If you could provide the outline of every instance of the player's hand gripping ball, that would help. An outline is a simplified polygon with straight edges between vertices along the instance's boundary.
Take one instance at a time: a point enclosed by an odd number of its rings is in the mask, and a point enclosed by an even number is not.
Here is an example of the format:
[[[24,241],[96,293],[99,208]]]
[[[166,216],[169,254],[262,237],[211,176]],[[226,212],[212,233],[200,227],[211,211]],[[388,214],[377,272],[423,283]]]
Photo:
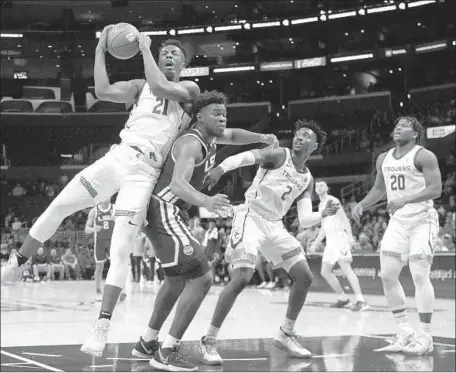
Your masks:
[[[139,35],[139,31],[133,26],[127,23],[120,23],[115,25],[108,28],[106,32],[106,50],[114,57],[118,59],[124,60],[129,59],[135,56],[140,50],[138,41]]]

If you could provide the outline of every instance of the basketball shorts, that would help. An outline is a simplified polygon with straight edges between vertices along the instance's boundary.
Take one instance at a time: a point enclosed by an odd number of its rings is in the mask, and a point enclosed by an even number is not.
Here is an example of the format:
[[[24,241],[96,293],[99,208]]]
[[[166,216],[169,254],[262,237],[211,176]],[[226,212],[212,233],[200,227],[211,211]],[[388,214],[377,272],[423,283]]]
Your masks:
[[[434,252],[434,248],[439,228],[438,214],[436,210],[432,208],[427,211],[413,218],[400,218],[392,216],[386,230],[381,243],[381,255],[394,257],[405,263],[418,261],[424,259],[432,263]]]
[[[94,250],[94,258],[96,263],[101,263],[106,261],[109,255],[110,246],[111,244],[111,240],[109,239],[98,239],[95,241]]]
[[[282,268],[288,272],[294,264],[305,259],[305,255],[300,243],[285,228],[282,221],[270,221],[264,218],[247,206],[241,205],[237,210],[233,218],[232,229],[228,246],[225,253],[226,261],[232,264],[233,269],[242,267],[255,268],[260,252],[267,261],[273,263],[274,269]]]
[[[327,243],[322,256],[322,262],[332,265],[339,262],[346,262],[351,263],[353,260],[351,252],[351,246],[349,242],[348,235],[344,232],[340,232],[339,234],[331,239],[331,238],[326,237],[326,241]]]
[[[195,279],[207,273],[210,269],[206,256],[205,251],[196,238],[193,237],[188,227],[188,214],[169,202],[165,202],[157,196],[153,195],[149,205],[147,220],[148,224],[143,230],[152,243],[156,256],[161,263],[164,271],[167,276],[178,276],[184,279]]]
[[[147,207],[154,187],[160,174],[161,169],[161,165],[155,163],[146,156],[146,151],[139,151],[124,143],[117,145],[113,145],[109,151],[101,158],[94,163],[83,170],[74,178],[76,182],[80,183],[90,193],[96,204],[106,200],[116,193],[117,193],[115,216],[126,216],[130,217],[135,225],[142,226],[147,211]]]

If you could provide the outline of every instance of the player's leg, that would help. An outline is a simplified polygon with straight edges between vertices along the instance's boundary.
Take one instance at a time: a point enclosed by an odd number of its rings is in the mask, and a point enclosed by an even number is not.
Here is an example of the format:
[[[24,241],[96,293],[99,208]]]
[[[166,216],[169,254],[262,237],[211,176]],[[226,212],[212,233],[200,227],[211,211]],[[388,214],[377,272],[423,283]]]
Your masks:
[[[323,253],[321,269],[320,274],[326,281],[330,286],[334,292],[338,295],[338,300],[330,306],[333,308],[340,308],[344,307],[348,305],[350,301],[348,297],[345,293],[339,281],[333,272],[333,268],[335,264],[338,259],[338,256],[334,255],[337,249],[327,246],[326,246]]]
[[[407,231],[396,221],[391,220],[382,239],[380,253],[380,269],[384,292],[389,307],[390,307],[399,329],[399,333],[393,338],[390,345],[380,349],[377,351],[396,352],[400,352],[414,337],[415,332],[409,322],[406,310],[406,296],[399,280],[399,276],[404,266],[408,259],[408,248],[409,244]]]
[[[274,272],[271,264],[267,262],[265,262],[265,267],[266,273],[269,279],[269,284],[265,287],[269,289],[270,289],[274,288],[276,284]]]
[[[118,186],[113,175],[115,171],[109,157],[105,156],[75,176],[61,192],[57,196],[43,213],[32,226],[17,255],[11,257],[9,263],[1,270],[1,283],[12,281],[16,281],[20,278],[22,271],[21,267],[25,264],[29,257],[35,254],[40,246],[54,234],[63,220],[63,219],[77,211],[85,208],[90,207],[114,194],[117,190]]]
[[[339,261],[339,265],[346,277],[355,295],[356,304],[352,307],[352,311],[358,312],[359,311],[364,311],[370,308],[366,302],[362,293],[360,283],[358,277],[354,271],[351,265],[351,258],[341,258]]]
[[[253,275],[258,258],[258,250],[263,240],[264,235],[261,229],[261,225],[260,218],[242,206],[235,215],[233,219],[233,225],[229,243],[225,253],[225,259],[231,264],[230,281],[224,288],[220,294],[212,319],[211,324],[206,334],[201,340],[200,346],[201,360],[205,365],[221,365],[223,361],[216,349],[217,338],[221,327],[224,321],[231,310],[238,296],[250,282]]]
[[[306,260],[304,252],[299,242],[292,236],[288,233],[281,223],[268,223],[270,242],[262,247],[261,250],[267,260],[273,263],[275,268],[281,267],[289,274],[293,281],[290,291],[286,316],[277,334],[274,339],[274,344],[279,347],[285,349],[290,356],[301,358],[308,358],[312,354],[298,342],[294,328],[297,318],[301,311],[303,306],[313,279],[313,275]]]
[[[266,279],[266,275],[264,267],[264,263],[263,258],[259,255],[257,262],[256,269],[257,270],[261,280],[262,282],[256,287],[260,289],[265,287],[268,283]]]
[[[405,347],[403,351],[405,353],[415,355],[421,355],[429,353],[433,351],[433,341],[431,331],[431,323],[435,300],[434,289],[430,279],[430,274],[433,256],[433,249],[438,231],[438,222],[435,218],[436,221],[420,224],[412,229],[410,233],[410,249],[409,266],[415,287],[415,298],[420,321],[420,330],[415,340]]]
[[[106,250],[105,248],[106,242],[100,240],[96,240],[94,247],[95,270],[94,275],[96,295],[96,301],[101,301],[102,297],[101,284],[104,266],[107,259]]]
[[[110,253],[110,266],[105,283],[101,307],[98,319],[89,338],[81,348],[81,351],[89,354],[93,356],[101,356],[107,341],[110,321],[115,307],[125,285],[128,275],[128,268],[129,256],[133,246],[133,242],[144,222],[145,216],[152,191],[159,173],[150,168],[148,173],[135,169],[136,175],[127,175],[119,191],[116,203],[115,217],[116,217],[111,240]]]

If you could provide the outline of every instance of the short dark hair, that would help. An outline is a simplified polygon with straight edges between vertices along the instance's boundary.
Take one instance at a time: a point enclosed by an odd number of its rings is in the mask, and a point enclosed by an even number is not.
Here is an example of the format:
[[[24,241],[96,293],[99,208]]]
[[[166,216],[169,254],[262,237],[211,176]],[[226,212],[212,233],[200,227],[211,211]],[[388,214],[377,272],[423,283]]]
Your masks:
[[[424,136],[425,132],[425,129],[421,123],[417,120],[417,118],[410,116],[399,116],[394,122],[394,127],[397,125],[400,120],[406,120],[411,126],[414,131],[418,133],[418,138],[417,136],[416,142],[419,143]]]
[[[320,126],[316,121],[310,120],[308,121],[304,119],[301,119],[295,122],[295,129],[294,133],[303,128],[306,128],[311,130],[315,133],[317,138],[318,148],[321,149],[326,142],[327,138],[327,133],[322,130]]]
[[[187,62],[187,52],[180,40],[174,39],[168,39],[164,41],[163,41],[159,48],[159,54],[163,48],[169,45],[172,45],[178,47],[182,52],[184,54],[185,62]]]
[[[210,91],[204,91],[198,96],[194,99],[193,104],[192,110],[194,115],[196,115],[203,108],[211,104],[219,104],[226,105],[227,101],[225,94],[215,90]]]

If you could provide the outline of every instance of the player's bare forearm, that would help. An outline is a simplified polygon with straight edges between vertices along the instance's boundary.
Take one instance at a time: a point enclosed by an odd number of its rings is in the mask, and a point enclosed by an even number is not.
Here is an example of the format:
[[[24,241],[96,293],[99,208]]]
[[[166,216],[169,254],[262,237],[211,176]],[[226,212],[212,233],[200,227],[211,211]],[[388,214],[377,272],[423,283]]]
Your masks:
[[[408,196],[404,197],[405,203],[416,203],[435,199],[439,198],[441,195],[441,190],[442,192],[441,186],[440,184],[440,189],[438,186],[434,185],[429,185],[431,186],[428,186],[422,191],[418,193]]]
[[[149,49],[142,51],[143,58],[145,74],[147,82],[152,91],[153,92],[163,86],[169,83],[164,74],[160,70]]]
[[[97,97],[101,97],[105,91],[109,88],[110,84],[108,74],[106,69],[105,60],[105,52],[100,49],[96,49],[94,67],[94,72],[95,92]]]
[[[234,145],[243,145],[255,143],[259,143],[263,142],[265,135],[237,128],[231,129],[226,129],[223,136],[217,139],[217,143],[221,144]]]
[[[198,207],[201,207],[205,205],[205,201],[208,196],[198,191],[192,187],[190,183],[189,183],[184,180],[175,181],[170,184],[170,188],[172,193],[177,196],[184,201]]]
[[[362,205],[364,209],[367,209],[383,199],[383,198],[386,194],[386,191],[373,187],[369,192],[364,199],[361,200],[360,204]]]

